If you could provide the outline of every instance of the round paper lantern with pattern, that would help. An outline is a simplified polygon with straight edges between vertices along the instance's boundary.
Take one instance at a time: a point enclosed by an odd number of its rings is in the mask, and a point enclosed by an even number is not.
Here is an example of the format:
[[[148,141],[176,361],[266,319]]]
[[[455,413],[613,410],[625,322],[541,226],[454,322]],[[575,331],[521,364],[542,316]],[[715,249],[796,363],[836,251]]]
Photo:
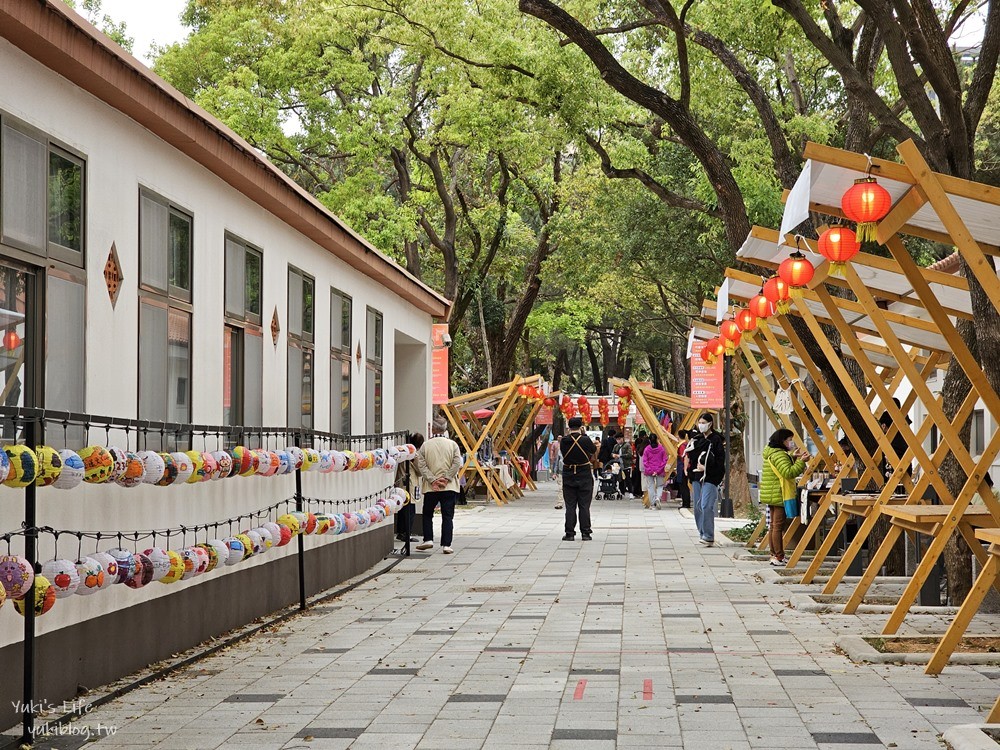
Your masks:
[[[38,460],[38,469],[35,481],[36,486],[41,487],[52,486],[58,478],[62,470],[62,459],[58,452],[50,446],[43,445],[35,447],[35,454]]]
[[[149,559],[153,569],[152,580],[159,581],[169,574],[171,566],[171,559],[167,551],[162,548],[150,548],[145,550],[142,554]]]
[[[4,450],[9,460],[10,466],[4,485],[17,488],[25,487],[34,482],[38,472],[38,459],[34,452],[26,446],[22,445],[5,446]]]
[[[283,451],[288,454],[294,470],[300,469],[303,467],[305,456],[303,449],[298,446],[288,446]]]
[[[230,566],[234,565],[243,560],[247,552],[245,543],[237,537],[227,537],[224,541],[229,550],[229,554],[226,560],[226,565]]]
[[[270,534],[272,546],[276,546],[280,540],[281,532],[279,525],[276,523],[268,521],[262,524],[261,528],[265,530]]]
[[[249,541],[249,547],[253,554],[260,554],[265,551],[263,540],[259,533],[255,530],[251,529],[242,532],[241,537],[246,537]]]
[[[96,484],[107,482],[111,477],[114,466],[114,460],[112,456],[104,446],[92,445],[79,450],[79,455],[84,464],[84,482]]]
[[[7,453],[4,451],[0,451],[0,483],[6,480],[11,468],[10,460]]]
[[[212,456],[216,463],[216,469],[212,477],[213,481],[226,478],[232,474],[234,466],[233,457],[226,451],[222,450],[212,451]]]
[[[366,529],[370,524],[370,519],[366,513],[359,512],[355,512],[352,514],[355,518],[356,522],[356,529],[361,530]]]
[[[254,549],[253,542],[245,532],[235,535],[234,537],[243,544],[244,550],[243,561],[254,555]]]
[[[341,451],[333,450],[331,453],[333,461],[333,472],[339,472],[346,471],[348,462],[346,454]]]
[[[30,563],[25,557],[17,555],[0,556],[0,583],[4,588],[8,597],[15,600],[24,597],[30,589],[35,573]]]
[[[205,467],[202,452],[194,450],[189,450],[184,452],[191,464],[192,469],[191,473],[184,482],[194,484],[204,480]]]
[[[359,456],[356,452],[350,451],[344,451],[346,462],[346,471],[357,471],[359,464]]]
[[[282,523],[278,523],[279,531],[279,535],[276,539],[275,546],[281,547],[287,545],[291,540],[294,535],[289,527]]]
[[[104,576],[99,586],[99,590],[105,590],[117,583],[118,573],[118,564],[114,557],[105,552],[95,552],[91,557],[100,563],[104,572]]]
[[[845,215],[848,219],[857,223],[856,237],[861,241],[875,241],[877,233],[877,222],[881,221],[888,213],[892,206],[892,198],[886,189],[879,185],[874,177],[866,177],[855,180],[853,186],[846,191],[842,198],[841,207]]]
[[[55,603],[56,597],[55,587],[51,583],[45,576],[36,575],[33,582],[34,594],[14,601],[15,608],[19,614],[24,615],[27,605],[27,600],[30,598],[33,602],[34,616],[39,617],[49,611]]]
[[[181,580],[186,570],[186,567],[182,556],[178,551],[170,549],[166,551],[170,561],[170,566],[167,574],[158,581],[165,584],[172,584]]]
[[[322,451],[319,456],[318,471],[323,474],[330,473],[334,470],[334,459],[332,451]]]
[[[143,471],[141,481],[146,484],[156,484],[163,477],[165,466],[163,459],[157,452],[149,450],[139,451],[137,455],[143,466]]]
[[[2,586],[0,586],[0,610],[7,599],[6,589]]]
[[[63,449],[59,451],[61,463],[61,469],[59,475],[53,482],[52,487],[63,490],[68,490],[77,487],[80,483],[84,481],[85,473],[85,468],[83,460],[76,452],[69,449]]]
[[[117,577],[115,583],[124,583],[132,577],[136,571],[136,564],[133,553],[126,549],[118,547],[107,550],[107,554],[113,558],[117,564]]]
[[[387,457],[386,461],[382,468],[388,473],[393,473],[397,470],[398,463],[396,459],[392,457]]]
[[[245,477],[253,475],[256,470],[254,460],[256,456],[253,451],[243,445],[237,445],[230,452],[233,459],[233,472],[238,475]]]
[[[77,590],[80,584],[80,577],[75,563],[67,559],[53,559],[42,564],[41,574],[51,582],[54,587],[56,598],[63,598],[73,595]]]
[[[351,533],[357,530],[358,526],[358,522],[353,513],[343,513],[344,523],[344,533]]]
[[[179,550],[184,566],[184,572],[182,575],[182,580],[187,580],[199,574],[198,569],[200,565],[199,557],[194,547],[186,547]]]
[[[306,513],[306,519],[304,527],[304,533],[311,535],[315,533],[317,528],[318,522],[315,514],[311,513]]]
[[[206,563],[205,572],[209,572],[215,569],[219,563],[219,551],[208,542],[195,545],[205,552]]]
[[[153,581],[154,569],[151,560],[145,555],[141,553],[134,554],[136,568],[135,573],[124,584],[130,588],[135,589],[142,588]]]
[[[267,463],[262,474],[267,477],[275,476],[279,471],[281,467],[281,459],[278,452],[270,451],[267,454]]]
[[[287,513],[278,517],[277,522],[279,525],[283,525],[287,527],[293,535],[298,534],[301,528],[301,525],[298,519],[291,513]]]
[[[174,484],[178,478],[178,467],[172,454],[166,453],[158,453],[159,457],[164,461],[164,471],[162,476],[155,484],[158,486],[168,486]]]
[[[230,550],[223,540],[217,539],[212,539],[208,541],[208,545],[216,551],[218,560],[217,567],[223,566],[227,563],[230,552]]]
[[[200,575],[208,571],[209,563],[209,553],[200,545],[195,545],[191,548],[194,550],[196,557],[196,575]]]
[[[177,475],[174,484],[180,484],[187,483],[193,474],[195,467],[190,456],[185,452],[178,451],[170,454],[177,471]]]
[[[118,485],[128,488],[136,487],[142,482],[145,471],[145,467],[141,458],[136,453],[130,452],[126,452],[126,459],[127,463],[125,472],[115,480]]]
[[[253,453],[256,458],[254,474],[258,476],[265,476],[267,471],[269,470],[271,457],[269,451],[262,449],[255,449]]]
[[[218,463],[212,452],[202,452],[201,457],[203,466],[202,470],[201,481],[210,481],[216,478],[216,475],[219,470]]]
[[[262,545],[262,552],[266,552],[272,548],[274,543],[274,538],[272,532],[263,525],[252,530],[260,536]]]
[[[291,473],[294,469],[294,464],[293,457],[286,451],[279,451],[277,454],[279,461],[278,469],[275,473],[278,475],[283,475]]]
[[[318,468],[320,460],[320,455],[318,451],[312,448],[303,448],[304,457],[302,465],[302,471],[310,471]]]
[[[108,446],[107,449],[112,458],[112,466],[111,473],[107,481],[115,481],[121,477],[125,472],[127,468],[128,462],[126,451],[116,446]]]
[[[331,531],[335,536],[343,533],[345,528],[344,523],[344,517],[340,514],[334,514],[330,516],[331,524]]]
[[[75,592],[79,595],[88,596],[100,590],[105,577],[103,567],[100,562],[92,557],[85,557],[75,563],[79,579],[79,585]]]
[[[322,514],[317,514],[316,517],[317,522],[316,533],[318,535],[323,535],[329,532],[331,527],[331,521],[328,515]]]

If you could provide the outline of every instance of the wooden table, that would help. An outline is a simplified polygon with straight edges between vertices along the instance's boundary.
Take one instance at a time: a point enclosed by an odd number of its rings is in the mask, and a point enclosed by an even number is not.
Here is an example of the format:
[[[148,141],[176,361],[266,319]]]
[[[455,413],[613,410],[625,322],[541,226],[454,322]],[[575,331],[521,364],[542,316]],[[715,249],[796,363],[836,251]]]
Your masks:
[[[821,503],[817,511],[817,516],[831,506],[836,506],[838,510],[835,520],[804,574],[801,583],[811,583],[836,541],[850,517],[867,517],[879,497],[879,493],[849,493],[828,495],[825,501]],[[895,495],[890,498],[889,503],[902,503],[906,501],[907,497],[903,495]]]
[[[924,673],[936,675],[942,671],[958,643],[964,635],[971,621],[989,590],[997,585],[1000,574],[1000,528],[977,528],[974,532],[976,540],[988,543],[988,547],[981,570],[974,584],[938,645]],[[991,713],[991,722],[995,720],[993,716],[998,713],[1000,698]],[[974,551],[982,551],[978,541],[974,547]]]

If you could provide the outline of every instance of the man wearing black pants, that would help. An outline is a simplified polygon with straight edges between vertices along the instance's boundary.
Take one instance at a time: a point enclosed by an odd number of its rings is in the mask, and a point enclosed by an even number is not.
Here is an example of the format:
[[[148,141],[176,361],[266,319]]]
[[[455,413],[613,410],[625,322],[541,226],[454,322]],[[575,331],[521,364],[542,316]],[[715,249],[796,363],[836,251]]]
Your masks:
[[[582,418],[574,417],[568,421],[569,433],[559,442],[563,459],[562,484],[565,507],[565,530],[564,541],[571,541],[575,539],[578,510],[579,508],[579,522],[582,540],[589,541],[592,537],[590,510],[594,487],[593,460],[598,448],[589,437],[582,433]]]
[[[440,504],[442,519],[441,544],[443,554],[452,554],[453,522],[456,502],[459,496],[458,474],[463,464],[459,446],[447,436],[447,424],[441,419],[434,422],[434,437],[424,443],[418,451],[416,459],[423,495],[423,541],[415,546],[417,550],[424,551],[434,549],[433,516],[436,506]]]

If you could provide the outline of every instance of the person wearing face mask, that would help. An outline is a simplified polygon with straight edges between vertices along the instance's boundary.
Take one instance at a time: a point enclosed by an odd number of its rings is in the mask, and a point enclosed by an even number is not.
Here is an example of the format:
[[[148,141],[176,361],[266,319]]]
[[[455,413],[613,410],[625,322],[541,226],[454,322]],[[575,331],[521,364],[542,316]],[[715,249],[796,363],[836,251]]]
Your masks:
[[[804,450],[796,451],[793,433],[787,429],[779,429],[770,436],[768,444],[762,452],[763,462],[759,488],[759,501],[765,507],[771,553],[770,564],[776,567],[783,566],[785,562],[783,543],[784,523],[786,519],[784,501],[795,496],[795,480],[805,469],[808,452]]]
[[[687,454],[689,469],[688,473],[691,483],[691,499],[700,543],[710,547],[714,544],[714,530],[716,511],[719,495],[719,487],[725,475],[725,465],[726,461],[724,440],[720,433],[714,430],[714,417],[709,413],[705,413],[699,419],[697,425],[698,433],[690,443]]]

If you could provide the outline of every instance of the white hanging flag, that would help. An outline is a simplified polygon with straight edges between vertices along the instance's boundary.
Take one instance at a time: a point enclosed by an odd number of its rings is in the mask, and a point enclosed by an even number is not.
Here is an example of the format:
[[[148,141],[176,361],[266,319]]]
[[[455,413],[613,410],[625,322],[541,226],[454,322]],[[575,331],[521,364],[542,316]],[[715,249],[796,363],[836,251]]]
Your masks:
[[[693,355],[693,344],[695,340],[695,330],[692,328],[689,333],[687,344],[687,349],[686,356],[689,360]]]
[[[803,169],[787,197],[780,228],[779,247],[785,244],[785,237],[803,222],[809,218],[809,202],[811,182],[811,160],[807,160]]]
[[[792,405],[790,389],[785,389],[779,388],[776,393],[773,409],[776,414],[790,415],[793,409]]]
[[[716,322],[721,323],[724,319],[729,307],[729,278],[725,278],[719,288],[717,301]]]

